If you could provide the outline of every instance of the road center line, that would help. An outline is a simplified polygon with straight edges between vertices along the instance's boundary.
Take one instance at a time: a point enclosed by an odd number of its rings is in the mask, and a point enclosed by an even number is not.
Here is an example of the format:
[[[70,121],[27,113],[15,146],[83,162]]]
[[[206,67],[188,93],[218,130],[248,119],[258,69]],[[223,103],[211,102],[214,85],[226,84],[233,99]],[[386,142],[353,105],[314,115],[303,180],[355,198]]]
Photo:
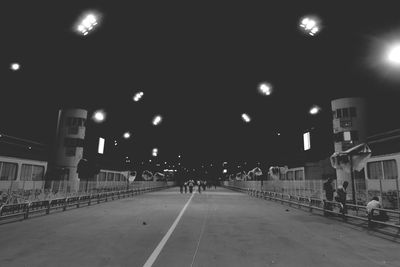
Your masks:
[[[170,228],[163,238],[153,252],[147,260],[143,267],[151,267],[154,263],[160,253],[176,227],[184,213],[191,201],[195,194],[194,192],[187,202]]]

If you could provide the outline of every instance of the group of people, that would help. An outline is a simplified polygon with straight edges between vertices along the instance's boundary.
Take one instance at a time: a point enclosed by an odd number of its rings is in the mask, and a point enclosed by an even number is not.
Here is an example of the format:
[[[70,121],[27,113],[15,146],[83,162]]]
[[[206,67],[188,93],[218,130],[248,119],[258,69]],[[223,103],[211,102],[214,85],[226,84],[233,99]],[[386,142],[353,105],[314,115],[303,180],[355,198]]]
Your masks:
[[[345,180],[341,186],[339,186],[335,191],[333,183],[334,179],[330,177],[323,185],[323,188],[325,192],[325,196],[327,201],[324,202],[324,215],[328,216],[334,214],[329,211],[333,211],[333,199],[340,204],[340,213],[347,214],[347,208],[346,204],[347,194],[347,190],[349,183]],[[383,211],[379,210],[382,206],[377,196],[375,196],[366,204],[366,215],[373,220],[384,221],[388,219],[387,214]],[[336,191],[336,197],[333,196]]]
[[[209,190],[212,186],[212,184],[211,183],[206,181],[207,180],[198,180],[196,181],[192,179],[179,184],[180,185],[180,193],[181,193],[185,192],[186,194],[189,188],[189,193],[193,193],[193,190],[196,185],[198,187],[198,191],[200,194],[202,190],[205,191],[207,187]],[[216,188],[216,183],[213,183],[215,190]]]

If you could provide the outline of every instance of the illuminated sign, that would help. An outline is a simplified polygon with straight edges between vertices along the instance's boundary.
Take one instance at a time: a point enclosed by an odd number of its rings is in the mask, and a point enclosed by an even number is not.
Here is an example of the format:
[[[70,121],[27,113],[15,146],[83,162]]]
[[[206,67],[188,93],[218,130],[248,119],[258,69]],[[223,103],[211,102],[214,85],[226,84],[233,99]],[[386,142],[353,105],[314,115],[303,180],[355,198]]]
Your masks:
[[[304,149],[305,151],[310,149],[311,148],[310,139],[310,132],[305,133],[303,135],[303,139]]]
[[[100,137],[99,139],[98,148],[98,153],[100,154],[104,154],[105,139]]]

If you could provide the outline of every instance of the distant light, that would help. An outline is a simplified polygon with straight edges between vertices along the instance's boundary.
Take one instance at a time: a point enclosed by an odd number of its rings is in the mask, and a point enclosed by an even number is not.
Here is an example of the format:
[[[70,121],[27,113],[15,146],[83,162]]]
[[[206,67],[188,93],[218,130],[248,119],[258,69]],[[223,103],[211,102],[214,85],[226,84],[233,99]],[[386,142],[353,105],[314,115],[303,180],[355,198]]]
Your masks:
[[[277,135],[280,136],[281,134],[282,133],[278,132]]]
[[[104,121],[105,119],[105,115],[104,111],[98,110],[100,111],[96,111],[93,115],[93,120],[98,123],[100,123]]]
[[[137,102],[143,97],[144,93],[142,92],[138,92],[134,95],[133,99],[136,103]]]
[[[32,148],[33,147],[29,146],[28,149],[31,150]]]
[[[105,139],[100,137],[99,139],[98,146],[98,153],[100,154],[104,154]]]
[[[153,118],[153,122],[152,122],[155,126],[160,124],[162,120],[162,117],[159,115],[158,115]]]
[[[178,155],[178,158],[181,158],[181,155]]]
[[[321,109],[320,107],[315,105],[316,106],[311,107],[309,111],[309,114],[314,115],[318,114],[319,113]]]
[[[392,64],[400,65],[400,44],[396,44],[389,49],[387,57],[388,57],[389,62],[394,63]]]
[[[125,139],[129,139],[131,137],[131,133],[129,132],[125,132],[123,135],[123,136]]]
[[[249,123],[251,120],[248,114],[244,113],[242,115],[242,119],[247,123]]]
[[[223,169],[223,172],[224,174],[227,173],[227,169]]]
[[[20,64],[18,63],[12,63],[10,66],[11,70],[16,71],[20,69]]]
[[[152,152],[152,156],[157,157],[158,153],[158,149],[157,148],[153,148]]]
[[[272,86],[270,84],[266,83],[261,83],[258,88],[259,88],[259,92],[264,95],[268,95],[267,96],[271,94],[272,92]]]

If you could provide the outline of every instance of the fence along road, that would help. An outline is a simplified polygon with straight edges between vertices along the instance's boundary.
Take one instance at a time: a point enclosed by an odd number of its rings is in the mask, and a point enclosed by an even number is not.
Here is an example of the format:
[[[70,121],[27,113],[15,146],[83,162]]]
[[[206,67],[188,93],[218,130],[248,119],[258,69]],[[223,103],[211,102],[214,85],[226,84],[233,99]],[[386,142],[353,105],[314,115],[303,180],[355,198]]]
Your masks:
[[[373,232],[325,218],[269,201],[264,201],[241,193],[219,188],[195,194],[176,227],[152,266],[336,266],[400,266],[399,243],[376,236]],[[42,216],[19,223],[0,226],[1,240],[0,247],[0,266],[143,266],[170,228],[190,198],[190,194],[180,194],[178,187],[166,190],[140,195],[134,198],[126,198],[86,208],[73,209],[68,212],[60,212],[50,216]]]

